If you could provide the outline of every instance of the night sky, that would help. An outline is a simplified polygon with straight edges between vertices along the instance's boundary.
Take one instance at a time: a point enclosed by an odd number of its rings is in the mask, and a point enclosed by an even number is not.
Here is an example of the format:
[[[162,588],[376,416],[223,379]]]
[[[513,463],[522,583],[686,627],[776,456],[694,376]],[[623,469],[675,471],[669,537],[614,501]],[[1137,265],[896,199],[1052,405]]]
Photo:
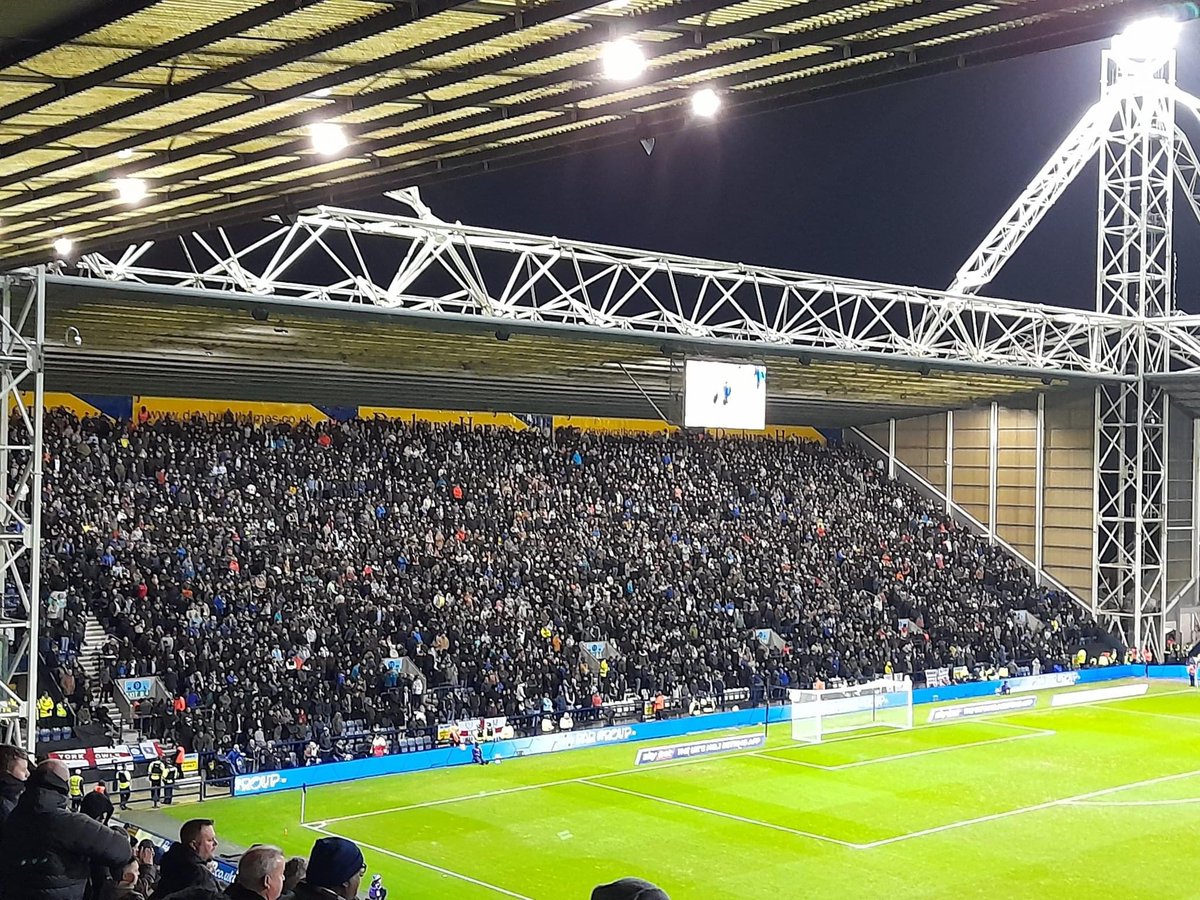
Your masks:
[[[948,74],[749,118],[726,120],[659,137],[651,158],[636,144],[538,162],[523,167],[424,188],[423,196],[441,218],[452,221],[882,281],[942,288],[1098,94],[1101,44],[1090,44]],[[1092,164],[987,291],[992,296],[1093,308],[1097,172]],[[1180,303],[1188,311],[1200,312],[1200,228],[1188,220],[1175,231]],[[1185,27],[1180,44],[1179,82],[1188,91],[1200,94],[1200,23]],[[1194,146],[1200,147],[1200,122],[1188,123]],[[396,205],[381,199],[370,207],[400,212]]]

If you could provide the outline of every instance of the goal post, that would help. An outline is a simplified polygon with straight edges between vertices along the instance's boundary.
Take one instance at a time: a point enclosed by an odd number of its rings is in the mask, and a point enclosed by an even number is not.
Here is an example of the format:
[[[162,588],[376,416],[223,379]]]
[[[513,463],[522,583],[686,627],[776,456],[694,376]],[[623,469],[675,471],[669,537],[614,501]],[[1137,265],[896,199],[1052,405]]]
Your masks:
[[[862,684],[823,689],[789,690],[791,731],[793,740],[808,743],[818,743],[831,734],[874,728],[912,729],[913,725],[911,680],[907,678],[888,678]]]

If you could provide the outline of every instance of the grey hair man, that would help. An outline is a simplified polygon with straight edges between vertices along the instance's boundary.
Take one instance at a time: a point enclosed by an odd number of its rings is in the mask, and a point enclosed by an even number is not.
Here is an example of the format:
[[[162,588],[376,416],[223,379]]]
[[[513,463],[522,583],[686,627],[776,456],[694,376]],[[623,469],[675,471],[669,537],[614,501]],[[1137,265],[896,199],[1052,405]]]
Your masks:
[[[233,900],[278,900],[283,891],[286,857],[280,848],[268,845],[258,845],[245,852],[241,857],[234,883],[224,893]]]

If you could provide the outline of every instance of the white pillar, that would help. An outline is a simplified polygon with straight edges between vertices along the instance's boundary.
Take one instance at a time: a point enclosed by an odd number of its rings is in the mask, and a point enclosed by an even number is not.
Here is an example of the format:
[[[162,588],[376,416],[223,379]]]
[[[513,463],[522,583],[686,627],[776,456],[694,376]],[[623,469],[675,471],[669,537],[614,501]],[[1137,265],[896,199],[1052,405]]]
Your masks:
[[[954,443],[953,439],[954,425],[954,414],[952,410],[945,412],[946,429],[945,488],[945,507],[947,515],[952,512],[953,502],[952,496],[954,472],[953,459]]]
[[[889,419],[888,450],[888,476],[890,480],[895,480],[896,476],[896,420],[894,417]]]
[[[1045,441],[1045,393],[1038,393],[1037,400],[1035,443],[1035,526],[1034,546],[1035,580],[1038,585],[1042,585],[1044,561],[1044,539],[1045,473],[1044,469]]]
[[[990,542],[994,544],[997,536],[997,491],[998,469],[998,405],[994,400],[990,407],[989,430],[989,446],[988,511],[988,533]]]

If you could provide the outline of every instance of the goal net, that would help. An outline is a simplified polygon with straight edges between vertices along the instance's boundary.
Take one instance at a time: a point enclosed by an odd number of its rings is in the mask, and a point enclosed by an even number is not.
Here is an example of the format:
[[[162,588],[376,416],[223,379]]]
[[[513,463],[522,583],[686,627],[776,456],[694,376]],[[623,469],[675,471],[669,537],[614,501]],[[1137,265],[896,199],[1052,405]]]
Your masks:
[[[817,690],[789,690],[792,740],[816,744],[831,734],[871,728],[911,729],[913,725],[912,704],[912,684],[909,678],[879,679],[870,683]]]

